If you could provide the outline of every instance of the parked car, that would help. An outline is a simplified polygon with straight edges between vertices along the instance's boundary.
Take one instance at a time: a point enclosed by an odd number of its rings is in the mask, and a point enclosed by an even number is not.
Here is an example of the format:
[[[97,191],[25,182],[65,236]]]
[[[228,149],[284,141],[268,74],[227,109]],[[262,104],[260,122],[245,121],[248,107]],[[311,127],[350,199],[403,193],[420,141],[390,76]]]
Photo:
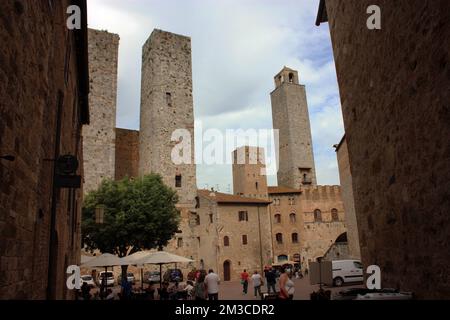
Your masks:
[[[360,261],[356,260],[336,260],[332,262],[332,267],[333,285],[339,287],[346,283],[364,282],[364,278],[363,267]]]
[[[106,280],[107,287],[108,286],[114,286],[115,283],[114,278],[113,272],[108,271],[108,272],[103,271],[99,273],[98,282],[99,285],[103,285],[102,284],[105,278]]]
[[[92,287],[92,288],[96,286],[94,280],[94,278],[90,275],[82,275],[81,278],[81,284],[86,283],[91,287]]]
[[[148,271],[144,273],[144,282],[147,283],[153,282],[155,283],[159,283],[160,281],[160,272],[156,271]]]
[[[135,279],[134,274],[132,272],[128,272],[127,274],[127,278],[128,282],[132,283],[133,285],[135,281]],[[121,273],[118,277],[117,282],[119,284],[121,284],[122,280],[122,276]]]
[[[163,277],[163,280],[167,282],[182,282],[183,280],[183,275],[180,269],[168,269],[165,273]]]

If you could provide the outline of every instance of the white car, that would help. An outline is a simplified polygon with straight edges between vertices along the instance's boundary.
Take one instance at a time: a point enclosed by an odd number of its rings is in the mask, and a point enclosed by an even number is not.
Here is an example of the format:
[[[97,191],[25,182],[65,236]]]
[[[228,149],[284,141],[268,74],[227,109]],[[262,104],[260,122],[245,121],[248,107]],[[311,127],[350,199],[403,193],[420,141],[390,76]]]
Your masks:
[[[333,285],[339,287],[345,283],[364,282],[364,277],[363,266],[359,260],[335,260],[337,261],[332,261],[332,265]]]
[[[108,271],[108,272],[103,271],[101,272],[100,272],[98,280],[99,285],[103,285],[102,284],[104,280],[104,277],[106,277],[106,285],[109,286],[114,286],[115,280],[114,282],[114,277],[113,272]]]
[[[93,278],[91,275],[82,275],[81,278],[81,286],[84,282],[85,283],[91,287],[95,287],[96,286]]]

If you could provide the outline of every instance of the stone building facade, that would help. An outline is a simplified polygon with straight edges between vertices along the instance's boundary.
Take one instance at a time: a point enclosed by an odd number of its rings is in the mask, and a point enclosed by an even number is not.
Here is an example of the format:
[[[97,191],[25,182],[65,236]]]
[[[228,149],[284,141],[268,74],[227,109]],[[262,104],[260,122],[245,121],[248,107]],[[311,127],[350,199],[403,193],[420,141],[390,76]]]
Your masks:
[[[350,258],[360,259],[361,257],[359,242],[359,236],[357,223],[355,209],[353,192],[352,177],[348,154],[347,141],[346,143],[345,134],[340,143],[336,147],[336,151],[339,170],[342,197],[346,218],[347,235],[349,255]]]
[[[181,216],[179,231],[164,250],[193,259],[197,268],[213,268],[225,279],[236,280],[242,269],[261,270],[266,265],[283,260],[282,257],[298,260],[306,268],[308,262],[324,255],[340,234],[345,232],[344,213],[338,187],[316,186],[310,127],[304,86],[298,85],[298,73],[294,70],[285,67],[275,79],[277,89],[272,93],[274,124],[280,128],[280,136],[284,146],[280,159],[280,167],[284,168],[281,182],[280,187],[268,187],[265,172],[264,149],[248,146],[241,147],[233,152],[233,179],[234,195],[202,190],[197,190],[194,157],[194,149],[191,47],[190,38],[155,29],[143,47],[140,132],[116,128],[115,147],[115,178],[119,179],[125,176],[131,177],[153,172],[161,174],[166,184],[178,192],[180,200],[177,206]],[[172,135],[179,128],[190,135],[190,154],[185,157],[188,163],[175,164],[172,160],[172,151],[189,140]],[[278,212],[287,218],[294,212],[296,216],[292,223],[274,223],[275,216]],[[316,208],[323,211],[323,220],[311,221],[311,214]],[[331,220],[331,209],[337,210],[338,219]],[[278,233],[283,234],[283,244],[275,241]],[[194,265],[179,265],[185,272]],[[104,104],[99,106],[98,113],[109,106]],[[288,176],[297,177],[293,180],[286,180]],[[290,120],[299,120],[299,125]]]
[[[284,67],[275,77],[275,89],[271,94],[273,122],[273,130],[279,130],[279,153],[278,174],[278,185],[299,189],[303,185],[316,185],[316,177],[311,133],[305,86],[300,84],[297,70]]]
[[[398,3],[386,0],[375,1],[381,10],[381,30],[369,30],[366,25],[369,16],[364,12],[375,2],[367,0],[327,0],[322,2],[318,23],[328,20],[332,41],[341,98],[349,160],[351,168],[356,217],[358,227],[362,261],[364,265],[378,264],[381,269],[382,286],[414,292],[419,299],[450,298],[450,277],[448,271],[450,252],[447,245],[450,241],[450,112],[448,104],[450,100],[450,65],[448,40],[450,36],[450,2],[445,0],[427,1],[401,1],[401,11]]]
[[[250,272],[257,271],[262,274],[264,266],[272,264],[272,249],[270,227],[270,219],[268,211],[268,206],[270,202],[266,199],[251,198],[205,190],[198,190],[199,204],[198,212],[201,222],[197,230],[199,246],[199,268],[212,268],[218,273],[220,278],[225,281],[236,281],[240,279],[240,273],[245,269]]]
[[[91,107],[90,125],[83,126],[83,149],[86,156],[84,160],[85,175],[84,180],[84,191],[88,192],[97,188],[104,179],[115,179],[116,119],[117,89],[119,36],[108,32],[89,29],[88,33],[89,43],[89,59],[90,91],[89,100]]]
[[[89,122],[88,97],[89,85],[87,51],[87,32],[86,1],[4,1],[0,2],[0,37],[2,44],[0,50],[0,249],[0,299],[73,299],[73,292],[66,289],[66,269],[68,265],[80,264],[80,228],[82,189],[59,189],[53,180],[56,175],[55,160],[61,155],[73,155],[82,165],[83,155],[81,139],[81,125]],[[66,27],[67,7],[76,3],[82,10],[82,29],[71,31]],[[4,155],[11,155],[15,157],[14,161],[5,160]],[[82,175],[84,170],[80,164],[77,174]]]

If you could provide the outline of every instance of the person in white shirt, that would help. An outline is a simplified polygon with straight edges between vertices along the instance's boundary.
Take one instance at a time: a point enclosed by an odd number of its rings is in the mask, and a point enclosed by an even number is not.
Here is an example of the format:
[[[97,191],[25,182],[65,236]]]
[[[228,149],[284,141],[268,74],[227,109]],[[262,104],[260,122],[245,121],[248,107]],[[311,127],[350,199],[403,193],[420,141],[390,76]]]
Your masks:
[[[208,275],[205,277],[204,282],[206,284],[208,295],[208,299],[211,300],[218,300],[219,286],[220,281],[219,276],[210,269]]]
[[[251,278],[253,283],[254,289],[254,293],[255,297],[260,296],[261,296],[261,287],[263,284],[262,278],[260,274],[259,275],[257,271],[255,271]]]

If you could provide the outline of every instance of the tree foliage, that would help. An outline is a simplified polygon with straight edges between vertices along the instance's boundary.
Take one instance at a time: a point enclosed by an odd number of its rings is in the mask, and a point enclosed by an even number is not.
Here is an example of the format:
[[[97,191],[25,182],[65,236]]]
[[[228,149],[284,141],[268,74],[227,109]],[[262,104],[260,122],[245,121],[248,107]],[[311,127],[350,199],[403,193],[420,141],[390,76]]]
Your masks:
[[[86,197],[83,208],[82,229],[82,241],[88,250],[92,251],[97,249],[104,253],[111,253],[123,257],[140,250],[148,250],[165,246],[179,228],[179,214],[175,206],[178,200],[176,193],[164,184],[160,175],[152,174],[139,178],[133,179],[125,178],[119,181],[105,180],[96,191],[90,192]],[[101,206],[104,208],[104,224],[96,224],[96,208]]]

